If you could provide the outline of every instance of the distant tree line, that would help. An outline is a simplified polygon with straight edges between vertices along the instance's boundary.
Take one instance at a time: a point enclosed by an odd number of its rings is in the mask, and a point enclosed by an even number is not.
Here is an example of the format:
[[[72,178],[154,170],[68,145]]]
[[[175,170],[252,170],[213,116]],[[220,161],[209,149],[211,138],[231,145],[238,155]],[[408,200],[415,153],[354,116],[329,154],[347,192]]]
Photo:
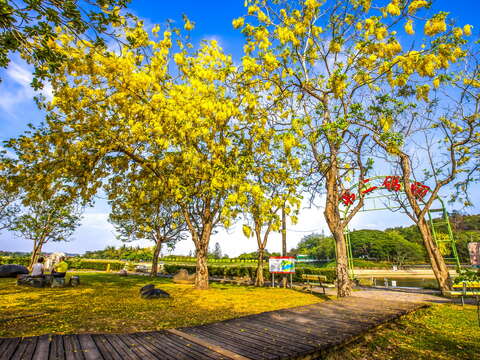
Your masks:
[[[425,249],[422,245],[422,238],[416,226],[399,227],[383,230],[357,230],[350,233],[353,257],[377,261],[386,261],[402,265],[407,262],[427,262],[428,258]],[[469,255],[467,247],[468,242],[480,242],[480,215],[467,216],[454,213],[450,217],[451,224],[459,257],[462,263],[469,263]],[[295,249],[290,250],[292,255],[305,254],[317,259],[328,260],[335,259],[335,251],[333,238],[317,234],[311,234],[303,238]],[[446,223],[435,227],[440,237],[445,236],[448,232]],[[445,248],[444,255],[451,256],[450,249]],[[434,219],[434,223],[439,223],[441,219]]]

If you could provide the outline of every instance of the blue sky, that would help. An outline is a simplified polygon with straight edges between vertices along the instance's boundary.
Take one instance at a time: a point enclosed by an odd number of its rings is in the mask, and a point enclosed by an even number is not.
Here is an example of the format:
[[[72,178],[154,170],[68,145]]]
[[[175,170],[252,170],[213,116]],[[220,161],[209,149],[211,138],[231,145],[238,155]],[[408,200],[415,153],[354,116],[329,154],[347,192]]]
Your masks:
[[[144,20],[146,24],[164,23],[166,19],[175,20],[181,26],[183,13],[197,24],[192,34],[193,42],[198,43],[202,39],[216,39],[227,53],[231,54],[236,62],[241,58],[243,43],[243,36],[231,26],[231,20],[244,14],[243,0],[207,0],[203,1],[185,0],[172,1],[168,0],[133,0],[129,7],[132,12]],[[0,85],[0,140],[5,140],[18,135],[25,131],[28,123],[37,124],[42,121],[42,115],[36,108],[33,98],[35,94],[29,85],[31,78],[31,68],[17,57],[13,55],[11,65],[6,69],[0,69],[0,74],[3,81]],[[116,238],[112,227],[107,221],[109,209],[104,200],[99,199],[95,207],[87,209],[82,224],[70,242],[48,244],[44,251],[83,252],[87,250],[101,249],[108,245],[122,245]],[[480,6],[480,0],[438,0],[431,11],[445,10],[462,25],[468,23],[474,26],[474,34],[478,36],[480,29],[478,17]],[[288,248],[292,247],[304,236],[312,232],[328,232],[323,218],[322,209],[310,208],[302,210],[299,223],[295,226],[291,226],[288,235]],[[409,224],[408,219],[403,215],[385,212],[359,214],[350,225],[352,229],[366,228],[377,229]],[[233,256],[245,251],[256,251],[256,242],[252,239],[246,240],[237,227],[227,231],[221,230],[213,237],[211,245],[218,241],[225,252]],[[30,251],[31,243],[4,231],[0,236],[0,250]],[[270,251],[280,251],[280,234],[273,234],[267,247]],[[190,239],[179,244],[175,252],[186,254],[193,249]],[[479,202],[468,212],[475,213],[479,212]],[[48,87],[43,91],[47,98],[50,94]]]

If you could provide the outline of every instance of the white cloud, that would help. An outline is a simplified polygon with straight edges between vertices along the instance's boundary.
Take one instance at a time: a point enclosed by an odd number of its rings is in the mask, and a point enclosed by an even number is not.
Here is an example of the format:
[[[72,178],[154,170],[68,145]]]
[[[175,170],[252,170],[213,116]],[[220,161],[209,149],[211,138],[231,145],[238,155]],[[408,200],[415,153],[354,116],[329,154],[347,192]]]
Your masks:
[[[6,77],[2,75],[3,81],[0,86],[0,91],[2,95],[0,98],[0,108],[11,115],[15,115],[18,105],[32,103],[35,96],[41,94],[45,96],[47,100],[51,100],[53,96],[53,90],[50,83],[46,83],[43,89],[38,92],[33,89],[30,85],[33,79],[33,67],[29,65],[23,60],[19,59],[20,60],[12,60],[4,73]]]
[[[16,62],[12,61],[9,65],[6,72],[8,76],[14,80],[15,82],[23,87],[28,87],[31,82],[33,77],[31,73],[31,70],[26,67],[27,66],[22,66]]]

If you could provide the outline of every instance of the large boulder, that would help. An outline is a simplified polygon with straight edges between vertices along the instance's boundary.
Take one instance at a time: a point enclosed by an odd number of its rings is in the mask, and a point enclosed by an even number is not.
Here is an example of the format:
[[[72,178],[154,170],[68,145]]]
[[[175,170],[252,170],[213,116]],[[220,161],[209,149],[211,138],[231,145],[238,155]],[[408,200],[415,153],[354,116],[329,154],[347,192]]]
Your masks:
[[[24,266],[15,264],[8,264],[4,265],[0,265],[0,277],[4,278],[9,277],[15,278],[18,275],[27,274],[29,273],[28,269]]]
[[[186,269],[180,269],[173,277],[172,279],[174,283],[185,284],[191,284],[195,283],[195,274],[189,275]]]

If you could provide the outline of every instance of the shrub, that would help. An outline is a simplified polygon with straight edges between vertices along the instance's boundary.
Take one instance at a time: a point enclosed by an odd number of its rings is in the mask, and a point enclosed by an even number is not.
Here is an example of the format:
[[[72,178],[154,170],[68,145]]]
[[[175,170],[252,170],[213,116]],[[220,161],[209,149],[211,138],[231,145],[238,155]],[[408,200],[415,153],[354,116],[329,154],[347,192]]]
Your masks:
[[[243,277],[248,276],[252,280],[255,278],[256,266],[227,266],[209,265],[208,267],[210,276],[215,277],[227,277],[231,278],[236,277]],[[293,281],[300,282],[302,281],[302,274],[315,274],[327,276],[327,281],[333,282],[335,278],[335,269],[329,269],[310,267],[303,267],[301,268],[297,268],[295,274],[293,274]],[[165,273],[173,275],[181,269],[186,269],[190,275],[196,272],[196,266],[188,264],[164,264]],[[264,267],[264,276],[266,280],[271,280],[271,275],[267,267]]]
[[[26,256],[18,257],[14,257],[7,256],[3,257],[0,257],[0,265],[3,264],[15,264],[19,265],[28,266],[30,262],[30,257]]]
[[[107,270],[108,264],[110,264],[110,270],[117,271],[123,269],[125,266],[125,262],[120,261],[116,260],[93,260],[76,258],[65,260],[68,264],[70,269],[85,270],[96,270],[103,271]]]

